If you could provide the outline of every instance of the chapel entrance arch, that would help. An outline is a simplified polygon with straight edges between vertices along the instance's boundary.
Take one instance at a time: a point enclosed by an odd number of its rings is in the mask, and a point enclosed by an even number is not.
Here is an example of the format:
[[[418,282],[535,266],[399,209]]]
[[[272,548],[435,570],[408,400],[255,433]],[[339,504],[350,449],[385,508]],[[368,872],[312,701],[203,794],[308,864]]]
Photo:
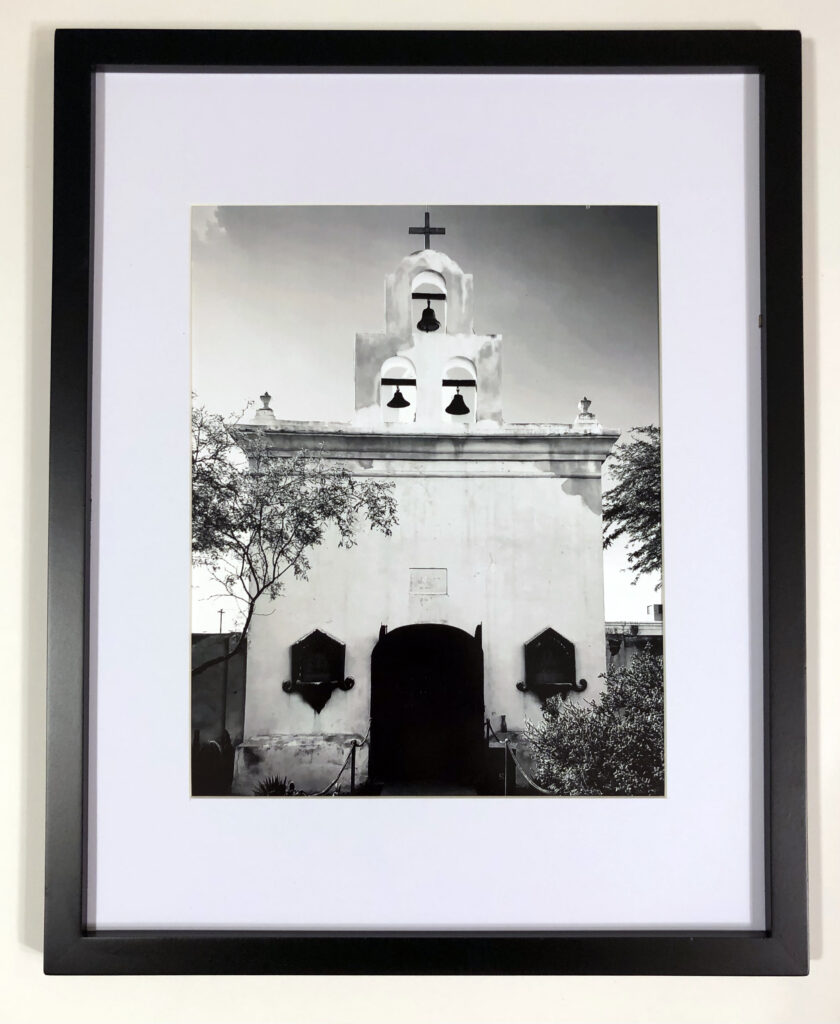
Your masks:
[[[385,783],[477,785],[482,775],[482,733],[484,716],[483,663],[480,628],[475,636],[451,626],[436,624],[416,624],[400,627],[381,636],[371,657],[371,721],[370,776]]]

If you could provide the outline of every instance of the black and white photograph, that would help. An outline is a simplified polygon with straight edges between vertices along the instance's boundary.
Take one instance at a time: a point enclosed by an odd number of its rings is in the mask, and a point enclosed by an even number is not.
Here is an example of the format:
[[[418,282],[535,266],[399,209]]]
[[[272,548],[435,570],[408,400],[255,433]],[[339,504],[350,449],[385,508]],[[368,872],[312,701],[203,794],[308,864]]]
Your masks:
[[[666,980],[687,1011],[773,1011],[743,979],[766,976],[789,1007],[802,1005],[802,977],[825,961],[819,855],[827,840],[825,750],[809,726],[832,718],[814,682],[807,618],[826,578],[806,571],[818,404],[808,382],[825,353],[804,325],[823,325],[812,299],[813,155],[813,39],[794,30],[557,30],[546,25],[372,29],[368,22],[243,29],[56,28],[41,18],[25,87],[29,197],[24,359],[26,444],[20,480],[30,552],[44,571],[9,591],[11,638],[26,638],[24,699],[18,887],[23,894],[13,969],[19,1005],[53,1019],[40,976],[156,976],[189,1015],[349,1016],[392,1020],[464,1004],[477,1017],[627,1016],[626,992],[586,978],[660,978],[635,992],[646,1006]],[[669,984],[696,975],[719,979],[698,1004],[696,986]],[[178,978],[247,975],[245,987],[217,978],[178,988]]]
[[[191,252],[192,450],[192,599],[191,790],[192,796],[609,796],[660,797],[665,794],[658,215],[656,206],[427,206],[193,206]]]

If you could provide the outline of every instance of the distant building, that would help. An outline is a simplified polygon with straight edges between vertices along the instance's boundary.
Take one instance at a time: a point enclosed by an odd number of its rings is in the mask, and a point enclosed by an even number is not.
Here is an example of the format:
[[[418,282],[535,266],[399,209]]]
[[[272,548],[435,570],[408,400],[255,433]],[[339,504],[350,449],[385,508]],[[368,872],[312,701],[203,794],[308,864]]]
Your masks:
[[[221,795],[229,793],[233,775],[233,756],[235,748],[243,741],[247,651],[244,645],[238,652],[192,677],[191,694],[192,761],[192,795]],[[229,653],[235,646],[239,635],[228,633],[193,633],[192,638],[192,668],[197,668]]]
[[[607,666],[625,667],[639,650],[647,648],[653,653],[661,656],[663,651],[663,604],[648,605],[649,620],[638,622],[624,622],[614,621],[605,623]]]
[[[197,732],[199,743],[219,741],[226,730],[234,746],[243,740],[246,670],[246,648],[244,644],[240,651],[226,660],[193,677],[191,691],[191,718],[194,739]],[[230,633],[192,633],[192,665],[194,669],[232,650],[239,635]]]

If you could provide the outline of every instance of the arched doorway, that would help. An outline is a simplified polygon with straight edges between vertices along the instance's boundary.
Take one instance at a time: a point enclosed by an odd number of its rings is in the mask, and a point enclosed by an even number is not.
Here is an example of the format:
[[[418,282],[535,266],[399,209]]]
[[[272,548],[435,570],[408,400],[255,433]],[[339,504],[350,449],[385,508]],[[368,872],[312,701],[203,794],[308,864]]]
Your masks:
[[[382,636],[373,651],[371,662],[371,726],[370,777],[382,782],[449,784],[475,786],[481,777],[483,702],[483,660],[480,631],[476,637],[452,626],[428,624],[403,626]]]

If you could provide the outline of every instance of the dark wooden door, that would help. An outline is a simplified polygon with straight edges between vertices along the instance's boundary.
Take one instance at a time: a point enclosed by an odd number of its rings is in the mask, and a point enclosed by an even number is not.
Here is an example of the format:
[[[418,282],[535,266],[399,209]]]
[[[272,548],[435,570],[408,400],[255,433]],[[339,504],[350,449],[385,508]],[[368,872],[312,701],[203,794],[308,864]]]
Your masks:
[[[383,636],[373,651],[371,669],[371,739],[370,774],[375,780],[385,782],[475,785],[481,776],[483,705],[483,661],[480,639],[451,626],[420,624],[402,627]]]

